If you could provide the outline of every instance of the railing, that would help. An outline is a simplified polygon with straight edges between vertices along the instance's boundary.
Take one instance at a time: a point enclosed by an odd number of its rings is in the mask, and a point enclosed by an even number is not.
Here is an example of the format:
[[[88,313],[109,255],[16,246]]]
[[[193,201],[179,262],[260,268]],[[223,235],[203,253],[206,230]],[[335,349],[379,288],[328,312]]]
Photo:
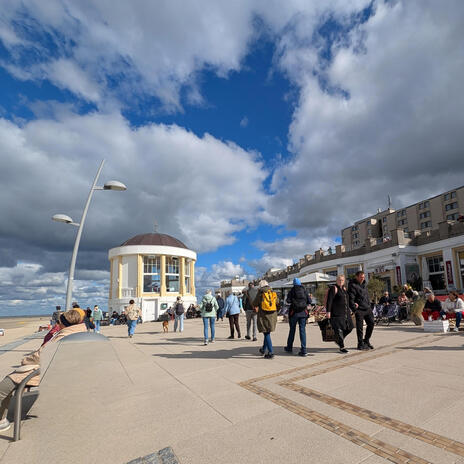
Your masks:
[[[136,289],[134,288],[123,288],[122,287],[121,292],[123,298],[130,297],[135,297],[136,295]]]

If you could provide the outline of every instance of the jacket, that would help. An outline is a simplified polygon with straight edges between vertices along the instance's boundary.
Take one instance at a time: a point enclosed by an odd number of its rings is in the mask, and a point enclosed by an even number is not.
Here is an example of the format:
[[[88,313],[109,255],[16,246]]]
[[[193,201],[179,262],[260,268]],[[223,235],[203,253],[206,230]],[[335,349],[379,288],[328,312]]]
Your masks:
[[[251,287],[245,292],[243,300],[244,309],[247,311],[254,311],[254,308],[253,303],[258,293],[258,289],[254,287]]]
[[[329,289],[327,296],[327,301],[326,308],[327,312],[331,314],[331,318],[351,318],[351,313],[349,305],[349,299],[348,294],[345,288],[337,285],[332,285]]]
[[[102,313],[101,309],[95,309],[97,310],[93,310],[93,312],[92,316],[95,322],[96,321],[101,321],[103,317],[103,313]]]
[[[303,315],[307,310],[307,306],[311,304],[311,299],[306,289],[301,285],[294,285],[287,295],[286,301],[289,306],[289,310],[290,314],[297,314],[301,313]],[[306,306],[304,309],[298,308],[297,309],[296,304],[298,293],[302,294],[305,300]]]
[[[453,302],[448,297],[442,304],[442,309],[449,313],[462,312],[464,309],[464,304],[463,299],[459,298]]]
[[[218,308],[219,310],[218,304],[215,297],[211,294],[205,294],[202,299],[200,306],[201,316],[204,317],[216,317],[217,313]],[[205,307],[207,302],[211,302],[213,306],[213,310],[210,312],[205,312]]]
[[[54,343],[71,334],[82,332],[86,332],[85,324],[82,323],[63,328],[53,336],[48,343],[44,344],[37,350],[23,357],[21,364],[23,366],[29,366],[32,368],[25,372],[13,372],[8,375],[14,383],[18,384],[29,375],[32,370],[40,367],[40,355],[45,347],[47,347],[49,343]],[[36,387],[40,385],[40,375],[37,375],[28,381],[27,386]]]
[[[220,296],[219,295],[216,299],[218,305],[218,309],[222,310],[223,309],[224,309],[225,304],[224,299]]]
[[[439,311],[438,312],[442,310],[442,306],[440,301],[436,298],[435,298],[433,302],[430,302],[427,298],[427,300],[424,306],[424,310],[427,310],[432,312],[437,311]]]
[[[264,287],[258,291],[257,295],[253,303],[253,307],[258,307],[257,325],[259,333],[264,333],[276,331],[275,330],[277,322],[277,310],[272,312],[268,311],[264,311],[261,307],[263,293],[270,289],[269,287]],[[276,304],[278,305],[279,302],[277,298]]]
[[[349,300],[349,304],[350,308],[353,312],[357,310],[363,311],[367,311],[371,309],[367,286],[365,280],[361,285],[356,279],[352,279],[349,284],[348,290]],[[355,304],[358,304],[358,308],[356,308]]]
[[[132,321],[136,320],[140,317],[141,313],[141,310],[135,304],[131,304],[126,308],[125,312],[127,319]]]
[[[225,303],[225,314],[233,315],[238,314],[240,314],[240,305],[238,297],[232,294],[226,298]]]

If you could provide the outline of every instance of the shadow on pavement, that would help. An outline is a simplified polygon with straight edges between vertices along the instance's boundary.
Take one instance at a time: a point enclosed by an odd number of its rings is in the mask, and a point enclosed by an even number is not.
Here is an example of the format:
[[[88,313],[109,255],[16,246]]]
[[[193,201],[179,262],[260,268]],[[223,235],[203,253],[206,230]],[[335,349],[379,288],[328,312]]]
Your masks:
[[[397,349],[407,350],[428,351],[463,351],[464,346],[452,346],[454,347],[446,346],[425,346],[421,347],[397,347]]]

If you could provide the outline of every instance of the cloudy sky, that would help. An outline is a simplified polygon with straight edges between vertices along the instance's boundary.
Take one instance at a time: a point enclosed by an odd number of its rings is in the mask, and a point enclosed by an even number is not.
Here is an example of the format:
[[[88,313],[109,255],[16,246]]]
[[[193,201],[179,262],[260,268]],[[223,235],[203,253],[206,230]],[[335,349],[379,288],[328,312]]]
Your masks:
[[[153,231],[155,221],[162,232],[174,235],[199,252],[198,286],[202,288],[235,275],[256,275],[271,267],[282,267],[306,253],[339,241],[340,229],[386,205],[389,193],[396,208],[463,184],[464,105],[464,3],[460,0],[369,1],[365,0],[195,0],[123,1],[105,0],[2,0],[0,15],[0,215],[0,314],[41,313],[64,301],[66,276],[76,229],[50,221],[52,214],[63,212],[78,220],[100,160],[107,159],[101,180],[119,179],[128,186],[127,192],[96,192],[88,215],[77,264],[76,298],[84,305],[105,304],[108,282],[107,250],[136,234]]]

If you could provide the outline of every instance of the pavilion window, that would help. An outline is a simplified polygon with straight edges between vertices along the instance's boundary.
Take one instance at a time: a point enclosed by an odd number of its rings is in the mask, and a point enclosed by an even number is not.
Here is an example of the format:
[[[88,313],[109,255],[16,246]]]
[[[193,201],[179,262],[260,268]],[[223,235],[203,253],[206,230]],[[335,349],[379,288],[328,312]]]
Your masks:
[[[185,277],[184,275],[185,283],[185,292],[187,293],[191,293],[191,289],[190,282],[191,282],[190,275],[190,265],[191,261],[186,259],[185,264]]]
[[[177,293],[179,292],[180,275],[179,274],[180,262],[178,257],[166,257],[166,292]]]
[[[143,293],[159,293],[161,284],[160,261],[160,256],[144,256],[143,271]]]
[[[446,288],[444,270],[444,266],[443,259],[442,255],[433,256],[426,259],[429,272],[429,280],[431,284],[433,290],[442,290]]]

